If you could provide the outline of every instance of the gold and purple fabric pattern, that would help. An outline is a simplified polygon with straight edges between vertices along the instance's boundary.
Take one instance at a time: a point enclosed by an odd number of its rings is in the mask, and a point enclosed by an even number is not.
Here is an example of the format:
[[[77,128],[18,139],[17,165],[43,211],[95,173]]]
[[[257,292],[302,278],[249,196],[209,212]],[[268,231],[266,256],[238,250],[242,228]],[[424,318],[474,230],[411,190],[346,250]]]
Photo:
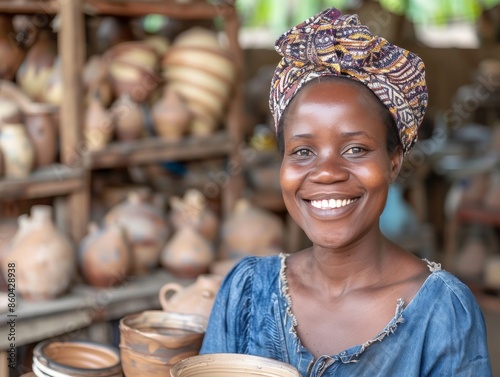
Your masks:
[[[345,76],[359,81],[366,85],[381,101],[389,110],[395,119],[404,153],[408,153],[417,139],[417,133],[426,111],[428,100],[424,63],[416,54],[392,44],[383,38],[372,35],[368,27],[359,23],[358,15],[342,15],[340,11],[334,8],[329,8],[294,27],[278,38],[274,47],[282,58],[276,69],[271,83],[270,98],[270,109],[274,119],[276,130],[280,125],[280,119],[291,100],[303,85],[316,78],[324,76]]]

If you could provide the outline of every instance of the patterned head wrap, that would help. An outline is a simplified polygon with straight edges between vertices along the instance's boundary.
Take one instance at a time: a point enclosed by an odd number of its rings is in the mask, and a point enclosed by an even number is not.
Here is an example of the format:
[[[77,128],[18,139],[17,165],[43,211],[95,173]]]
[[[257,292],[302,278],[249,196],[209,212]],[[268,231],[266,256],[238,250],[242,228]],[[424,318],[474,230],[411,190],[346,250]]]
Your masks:
[[[375,94],[388,109],[394,118],[397,126],[404,153],[408,152],[417,140],[417,131],[424,117],[428,100],[424,63],[417,55],[392,44],[383,38],[372,35],[367,26],[361,25],[357,15],[343,15],[335,7],[323,11],[291,29],[278,38],[275,45],[276,51],[283,57],[277,67],[271,83],[270,100],[270,108],[277,130],[284,111],[294,96],[304,84],[315,78],[323,76],[345,76],[362,82]]]

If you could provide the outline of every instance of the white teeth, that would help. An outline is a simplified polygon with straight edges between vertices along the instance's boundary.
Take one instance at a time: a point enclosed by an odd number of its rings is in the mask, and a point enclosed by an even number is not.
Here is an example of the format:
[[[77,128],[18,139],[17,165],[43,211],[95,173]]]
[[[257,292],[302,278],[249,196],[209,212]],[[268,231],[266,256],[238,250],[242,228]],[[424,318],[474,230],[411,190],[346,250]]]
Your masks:
[[[324,199],[325,200],[311,200],[311,205],[319,209],[331,209],[343,207],[355,201],[357,199],[343,199],[345,200],[337,199],[338,200],[332,199],[328,200]]]

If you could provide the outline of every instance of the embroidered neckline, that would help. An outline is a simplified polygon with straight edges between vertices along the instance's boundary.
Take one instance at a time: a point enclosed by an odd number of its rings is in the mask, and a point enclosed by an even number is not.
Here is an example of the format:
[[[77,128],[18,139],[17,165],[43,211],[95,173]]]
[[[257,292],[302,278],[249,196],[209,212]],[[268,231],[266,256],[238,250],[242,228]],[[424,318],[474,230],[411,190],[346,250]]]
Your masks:
[[[350,349],[356,348],[357,350],[354,355],[348,355],[348,350],[343,351],[338,354],[338,357],[344,362],[356,362],[358,357],[369,347],[373,344],[381,341],[387,336],[394,333],[396,330],[399,323],[404,323],[403,312],[405,308],[405,303],[403,299],[399,298],[396,306],[395,315],[378,335],[362,344],[357,346],[351,347]],[[280,287],[281,293],[285,299],[286,303],[286,314],[290,319],[291,325],[289,331],[298,341],[298,346],[303,348],[298,337],[296,329],[298,322],[292,310],[292,299],[289,291],[289,287],[286,275],[286,258],[291,255],[287,253],[279,253],[280,263]],[[440,263],[432,262],[424,258],[423,261],[426,262],[431,274],[442,270]],[[427,281],[428,277],[419,290],[420,291]]]

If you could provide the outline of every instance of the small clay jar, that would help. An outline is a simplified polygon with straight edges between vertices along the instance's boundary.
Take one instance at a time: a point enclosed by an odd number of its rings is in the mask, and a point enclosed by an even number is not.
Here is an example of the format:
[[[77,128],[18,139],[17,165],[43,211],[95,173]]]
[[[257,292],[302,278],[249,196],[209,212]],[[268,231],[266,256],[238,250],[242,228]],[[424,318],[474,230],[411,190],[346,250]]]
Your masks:
[[[152,204],[150,200],[149,190],[138,190],[129,192],[126,200],[114,206],[104,217],[104,224],[108,226],[116,224],[122,227],[125,231],[131,246],[133,258],[131,274],[136,275],[146,274],[152,269],[158,266],[161,251],[171,232],[170,227],[165,217],[165,214]]]
[[[58,132],[54,114],[58,113],[57,107],[49,104],[41,103],[33,103],[24,108],[25,127],[34,149],[35,155],[34,168],[38,168],[50,165],[55,162],[58,150]]]
[[[19,217],[19,228],[12,240],[4,258],[2,264],[4,271],[9,263],[16,263],[16,291],[23,298],[27,300],[50,300],[64,293],[68,288],[74,276],[76,268],[76,254],[74,246],[65,235],[56,228],[52,220],[52,207],[44,205],[33,205],[31,209],[31,216],[23,215]]]
[[[15,77],[16,72],[21,64],[26,54],[26,50],[22,43],[17,42],[15,38],[16,34],[13,24],[13,15],[3,14],[0,17],[0,55],[2,58],[0,64],[0,79],[11,80]]]
[[[84,135],[86,148],[90,151],[102,150],[109,142],[112,138],[114,131],[114,126],[111,112],[107,109],[105,107],[100,98],[100,92],[96,89],[90,96],[85,112],[84,128],[83,133]]]
[[[46,340],[37,344],[33,351],[33,371],[40,376],[59,376],[63,377],[67,376],[84,377],[88,376],[99,377],[122,377],[122,371],[120,360],[119,350],[114,347],[91,341],[76,340],[68,341]]]
[[[122,283],[126,278],[130,270],[132,263],[132,254],[124,231],[120,226],[113,224],[103,228],[99,228],[97,224],[93,222],[89,224],[88,234],[82,240],[79,245],[79,264],[80,270],[86,282],[92,286],[103,287],[110,287]]]
[[[135,140],[143,137],[145,133],[145,123],[143,111],[140,105],[132,100],[129,94],[123,94],[111,105],[111,115],[116,132],[116,136],[118,140],[125,141]]]
[[[15,101],[2,98],[0,100],[0,129],[3,124],[14,123],[23,123],[23,116],[20,108]]]
[[[159,300],[163,310],[167,312],[171,312],[200,315],[209,318],[214,301],[222,280],[222,276],[211,274],[202,274],[197,277],[196,281],[189,286],[185,287],[175,282],[171,282],[164,285],[159,292]]]
[[[24,124],[16,123],[4,124],[0,131],[0,148],[3,154],[4,160],[4,176],[7,178],[23,178],[28,177],[33,169],[35,161],[35,150],[27,132]]]
[[[188,130],[192,119],[192,115],[183,99],[181,97],[176,91],[166,86],[164,89],[162,97],[157,101],[154,104],[152,108],[152,116],[155,130],[157,135],[164,140],[176,141],[182,138]]]

